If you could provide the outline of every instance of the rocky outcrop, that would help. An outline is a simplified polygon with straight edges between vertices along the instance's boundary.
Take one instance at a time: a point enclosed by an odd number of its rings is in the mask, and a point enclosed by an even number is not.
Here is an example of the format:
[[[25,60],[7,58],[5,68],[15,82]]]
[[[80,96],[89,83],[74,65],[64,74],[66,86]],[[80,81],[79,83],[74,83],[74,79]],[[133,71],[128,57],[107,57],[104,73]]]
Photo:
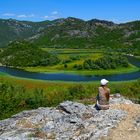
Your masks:
[[[44,108],[42,107],[35,110],[25,111],[15,115],[8,119],[0,121],[0,140],[22,140],[20,139],[28,140],[32,139],[33,140],[41,140],[41,139],[45,140],[49,139],[64,140],[95,140],[99,138],[99,137],[106,136],[111,128],[116,127],[119,122],[128,115],[127,114],[127,113],[121,109],[110,108],[109,110],[105,110],[97,111],[94,107],[94,105],[87,105],[87,106],[80,103],[68,101],[59,104],[57,107],[53,108]],[[132,102],[121,97],[117,98],[114,98],[110,100],[110,105],[117,104],[133,104]]]

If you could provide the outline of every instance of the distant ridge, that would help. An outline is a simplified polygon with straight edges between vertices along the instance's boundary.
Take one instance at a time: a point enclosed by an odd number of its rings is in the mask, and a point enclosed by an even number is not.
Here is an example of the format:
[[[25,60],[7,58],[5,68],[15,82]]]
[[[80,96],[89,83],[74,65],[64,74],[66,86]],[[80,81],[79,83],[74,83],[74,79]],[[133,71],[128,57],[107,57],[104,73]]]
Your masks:
[[[89,21],[84,21],[84,20],[72,17],[67,17],[69,18],[63,18],[57,19],[50,21],[49,20],[38,22],[24,21],[20,21],[13,19],[0,19],[0,47],[6,47],[9,42],[16,40],[21,40],[25,39],[41,47],[74,48],[129,48],[133,48],[134,45],[136,49],[137,48],[137,44],[139,44],[140,38],[140,21],[134,21],[126,23],[117,24],[111,21],[95,19],[87,20]]]

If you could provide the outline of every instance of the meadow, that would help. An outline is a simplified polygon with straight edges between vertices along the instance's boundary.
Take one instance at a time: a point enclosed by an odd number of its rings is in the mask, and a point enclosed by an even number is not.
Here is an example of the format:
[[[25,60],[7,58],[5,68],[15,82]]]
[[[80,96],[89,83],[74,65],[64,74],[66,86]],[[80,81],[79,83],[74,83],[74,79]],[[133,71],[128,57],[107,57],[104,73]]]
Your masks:
[[[62,81],[57,82],[36,80],[27,79],[19,78],[11,76],[4,74],[0,74],[0,119],[4,119],[9,117],[19,112],[24,110],[35,109],[39,107],[47,107],[56,106],[61,102],[68,100],[80,102],[86,104],[93,104],[95,103],[95,99],[98,92],[99,81],[93,82],[77,82],[79,83],[71,82],[60,82]],[[119,93],[129,99],[137,100],[138,103],[140,103],[140,99],[139,88],[140,80],[133,80],[135,81],[119,82],[110,82],[108,86],[109,86],[111,90],[111,94],[118,93]]]
[[[129,66],[126,68],[122,67],[118,67],[115,69],[111,69],[103,70],[105,69],[95,70],[88,70],[82,69],[78,70],[74,68],[76,64],[77,65],[82,65],[84,61],[90,59],[94,61],[102,57],[103,57],[104,54],[108,53],[108,52],[104,50],[90,49],[62,49],[46,48],[42,48],[42,50],[49,52],[53,53],[51,54],[56,54],[61,61],[61,62],[55,65],[51,66],[45,66],[27,67],[22,68],[27,71],[35,72],[52,73],[71,73],[75,74],[92,75],[103,75],[118,74],[125,73],[134,72],[139,70],[139,68],[129,63]]]
[[[19,112],[24,110],[35,109],[39,107],[48,107],[57,106],[61,102],[68,100],[80,102],[86,104],[94,104],[96,96],[98,92],[98,87],[101,83],[99,81],[91,82],[73,82],[51,81],[47,81],[35,80],[23,78],[14,77],[4,73],[0,73],[0,119],[4,119],[9,117]],[[75,63],[77,65],[84,63],[83,62],[87,59],[95,60],[101,58],[105,52],[99,50],[87,49],[61,49],[41,48],[45,51],[50,52],[55,55],[56,54],[59,58],[62,61],[56,65],[48,66],[24,67],[25,70],[29,71],[49,73],[69,73],[89,75],[103,75],[114,74],[134,72],[139,70],[139,68],[129,63],[129,65],[127,68],[123,67],[117,67],[116,69],[102,70],[104,69],[96,70],[75,70],[74,67]],[[136,101],[140,104],[140,97],[139,90],[140,80],[138,80],[119,82],[109,82],[109,86],[111,90],[111,94],[119,93],[125,97]]]

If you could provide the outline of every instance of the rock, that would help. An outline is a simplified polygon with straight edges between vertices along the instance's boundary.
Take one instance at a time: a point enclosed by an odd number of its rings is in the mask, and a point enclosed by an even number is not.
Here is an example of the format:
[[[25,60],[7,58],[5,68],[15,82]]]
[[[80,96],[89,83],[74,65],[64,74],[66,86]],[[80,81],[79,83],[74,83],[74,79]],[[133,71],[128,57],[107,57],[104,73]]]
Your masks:
[[[60,109],[61,109],[67,113],[72,114],[83,115],[85,113],[89,113],[88,108],[88,107],[80,103],[76,103],[69,101],[65,101],[67,102],[59,103],[61,104],[57,107]]]
[[[42,107],[35,110],[25,111],[22,112],[15,115],[8,119],[0,121],[0,140],[6,139],[9,140],[19,140],[23,139],[26,140],[30,139],[34,140],[49,139],[64,140],[62,139],[69,140],[69,139],[76,140],[84,140],[89,139],[93,140],[97,139],[102,136],[106,136],[108,133],[109,129],[110,129],[117,126],[116,125],[127,115],[124,111],[117,109],[113,109],[97,111],[94,107],[94,105],[89,105],[87,106],[80,103],[70,101],[66,101],[64,102],[59,104],[57,107],[53,108],[44,108]],[[110,103],[112,104],[117,103],[132,103],[132,102],[121,97],[122,98],[115,98],[111,99]]]
[[[113,96],[116,98],[120,98],[121,97],[120,93],[115,93]]]
[[[125,98],[120,96],[120,97],[118,97],[120,95],[117,95],[117,97],[115,97],[114,97],[110,100],[110,104],[133,104],[133,102],[129,100],[125,99]]]
[[[134,123],[136,127],[140,127],[140,114],[134,119]]]

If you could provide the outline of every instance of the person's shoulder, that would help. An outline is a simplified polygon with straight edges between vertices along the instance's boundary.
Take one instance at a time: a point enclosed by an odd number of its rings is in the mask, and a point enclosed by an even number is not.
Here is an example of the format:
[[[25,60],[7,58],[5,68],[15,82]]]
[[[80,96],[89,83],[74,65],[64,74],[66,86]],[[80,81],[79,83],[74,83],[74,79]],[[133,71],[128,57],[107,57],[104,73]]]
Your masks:
[[[103,87],[99,86],[98,89],[103,89]]]
[[[98,87],[99,92],[100,91],[103,91],[103,87],[99,86],[101,87]]]
[[[110,88],[107,88],[107,91],[110,92]]]
[[[106,88],[109,90],[110,90],[110,88]]]

